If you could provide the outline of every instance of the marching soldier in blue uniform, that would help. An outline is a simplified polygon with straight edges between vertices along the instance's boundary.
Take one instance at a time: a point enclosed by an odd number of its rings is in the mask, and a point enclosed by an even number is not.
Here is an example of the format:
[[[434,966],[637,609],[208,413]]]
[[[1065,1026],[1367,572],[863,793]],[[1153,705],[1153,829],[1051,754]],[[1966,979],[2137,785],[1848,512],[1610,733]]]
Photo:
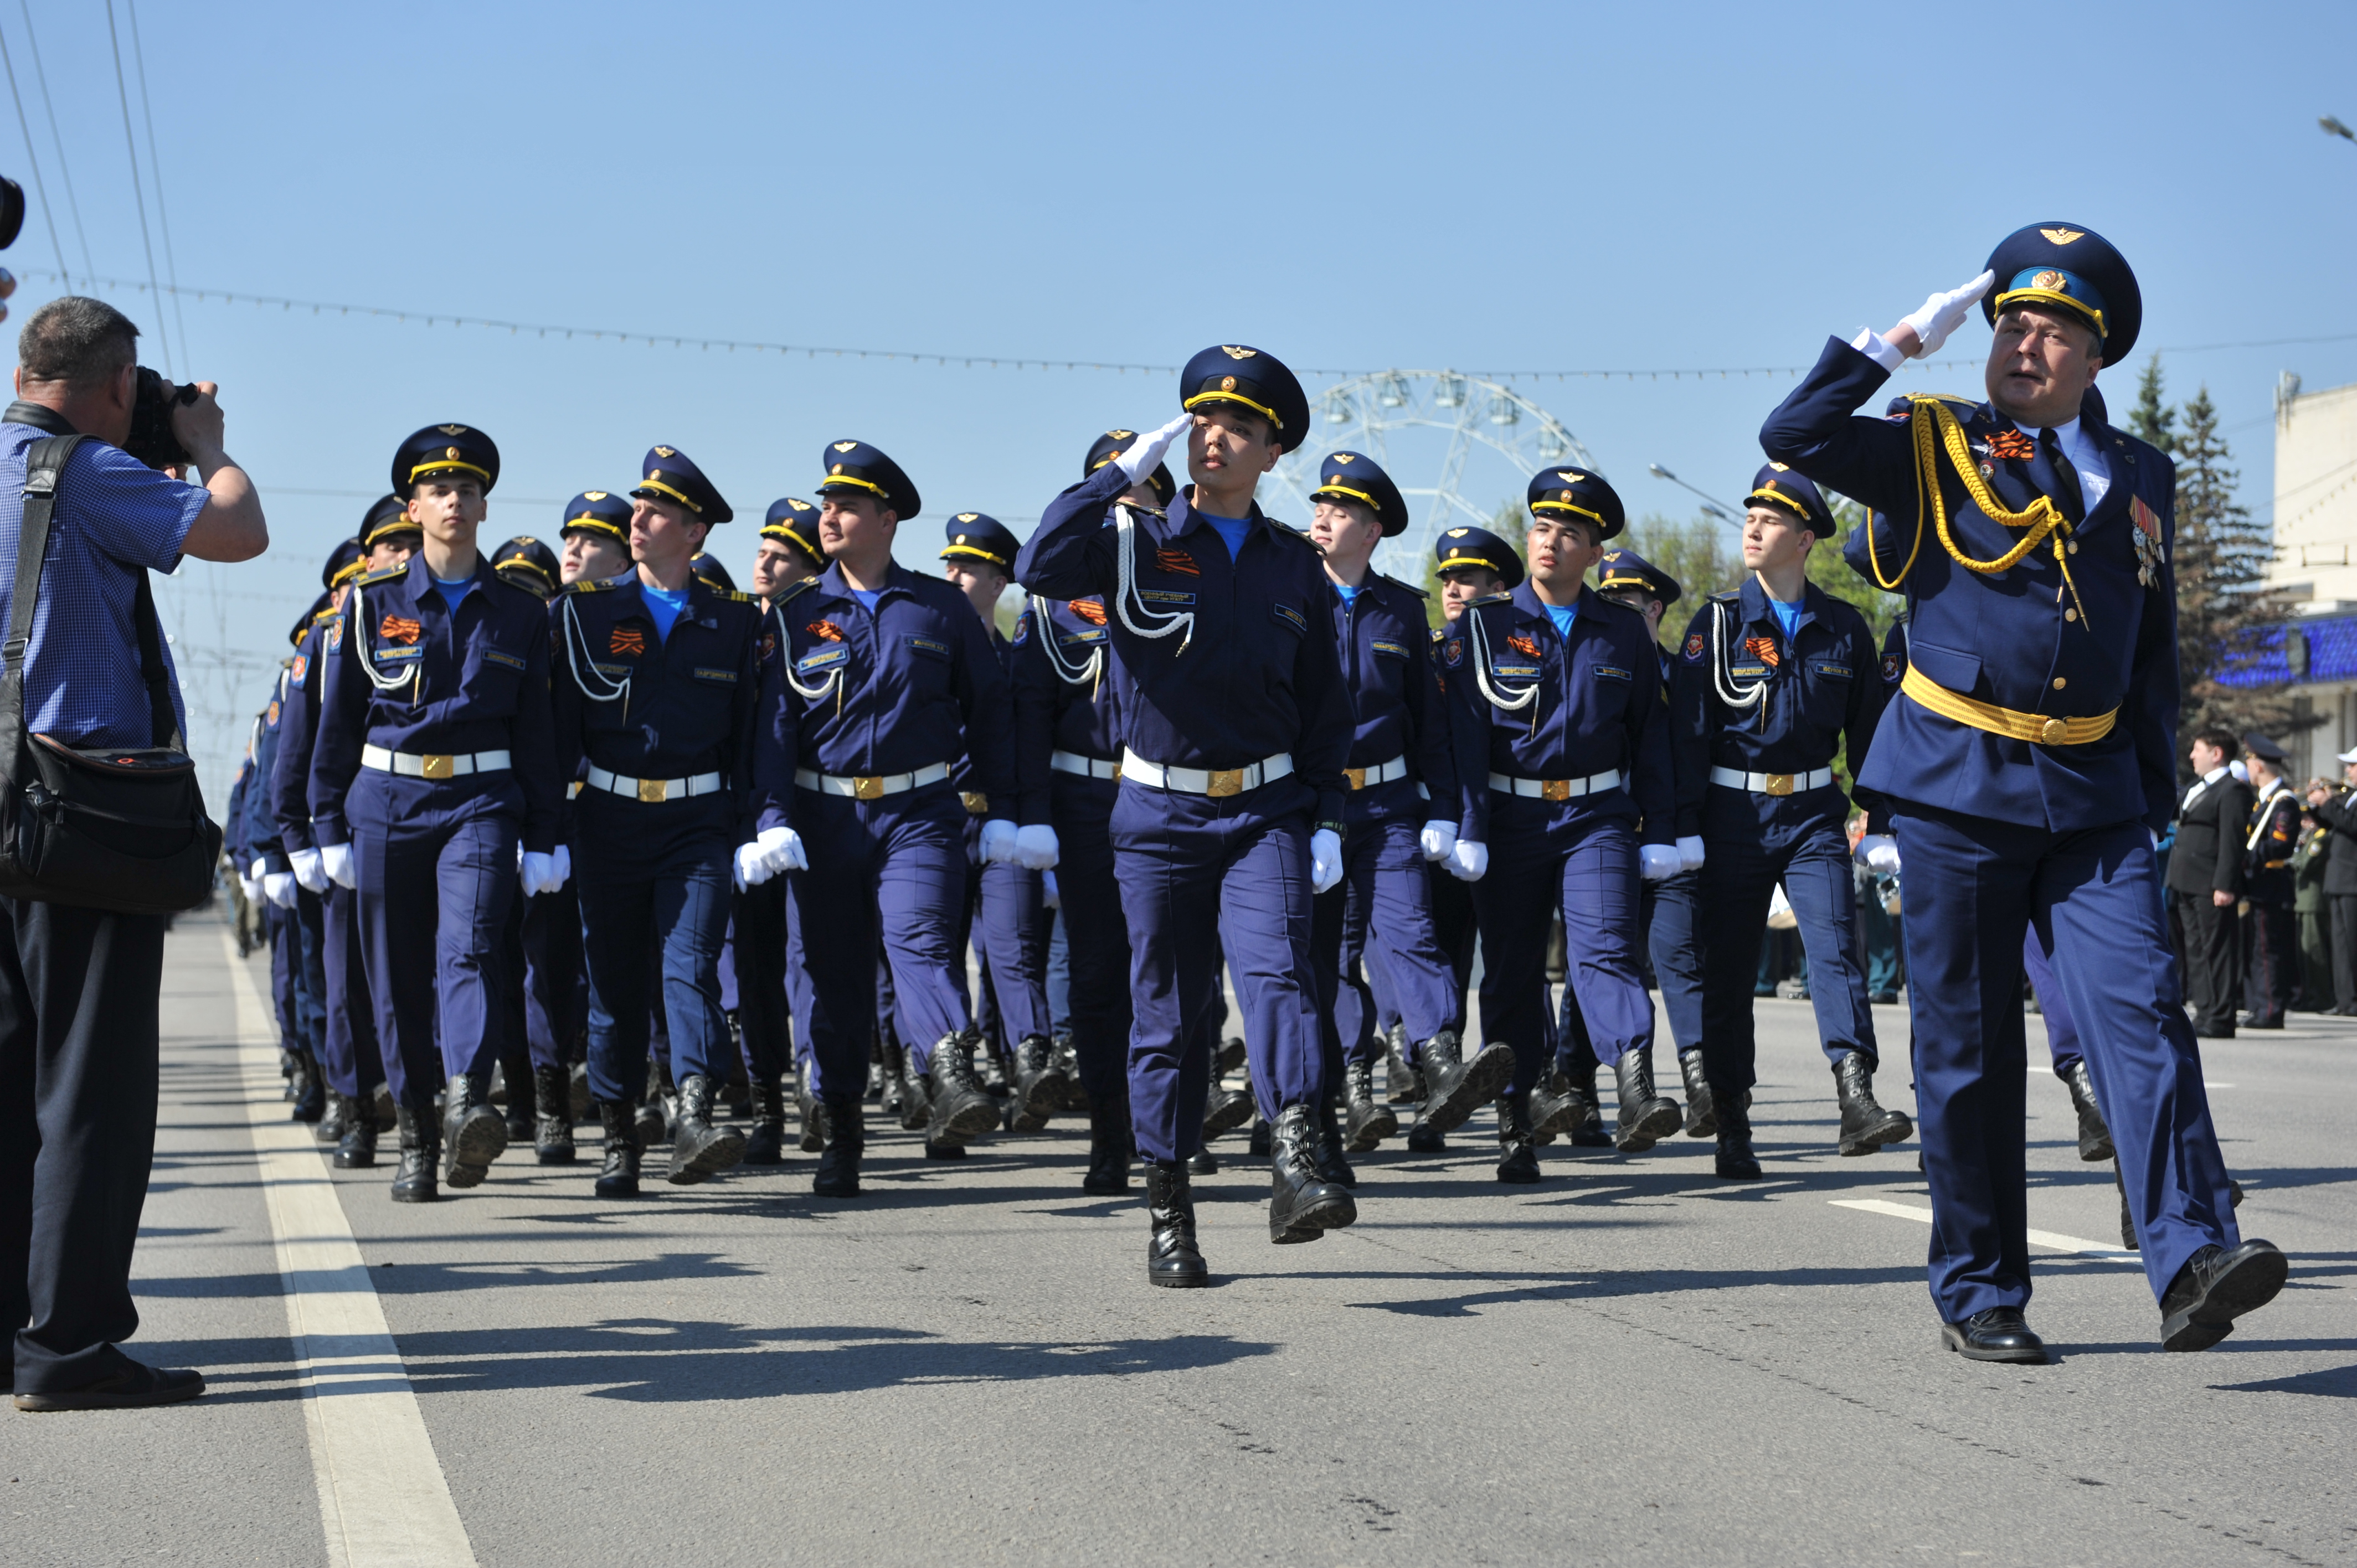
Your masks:
[[[1808,552],[1839,529],[1823,495],[1808,478],[1773,463],[1759,470],[1748,499],[1740,549],[1750,575],[1740,589],[1713,596],[1691,620],[1673,668],[1673,702],[1681,837],[1699,836],[1706,961],[1702,1046],[1717,1137],[1717,1173],[1728,1179],[1757,1179],[1747,1110],[1755,1078],[1754,982],[1770,897],[1781,882],[1799,923],[1822,1046],[1831,1061],[1841,1109],[1840,1154],[1861,1155],[1911,1134],[1909,1119],[1877,1104],[1870,1078],[1879,1059],[1857,946],[1855,886],[1846,827],[1848,807],[1831,766],[1840,751],[1854,773],[1867,756],[1885,702],[1871,630],[1859,610],[1807,582]],[[1878,871],[1896,865],[1880,801],[1861,790],[1869,821],[1862,850]]]
[[[518,898],[510,908],[503,937],[504,966],[500,1067],[507,1091],[505,1120],[511,1143],[532,1138],[538,1164],[568,1164],[574,1156],[569,1074],[560,1055],[549,1055],[545,1069],[536,1047],[531,1002],[537,986],[524,929],[539,908],[536,899]],[[510,539],[491,553],[493,570],[504,580],[546,603],[562,586],[560,557],[545,543],[529,535]]]
[[[794,768],[790,818],[808,847],[809,866],[789,879],[788,985],[797,1037],[809,1045],[825,1143],[813,1190],[822,1196],[856,1196],[864,1142],[860,1101],[877,1022],[877,957],[880,941],[907,1039],[906,1119],[923,1128],[928,1155],[952,1158],[999,1123],[999,1105],[979,1084],[967,1054],[972,1020],[954,941],[966,884],[964,834],[968,814],[950,772],[961,756],[971,760],[974,790],[989,798],[979,842],[985,865],[1013,857],[1017,838],[1011,704],[1003,668],[973,605],[951,584],[899,567],[890,555],[898,527],[920,512],[920,493],[891,457],[865,442],[843,439],[823,448],[819,542],[830,563],[825,572],[786,587],[773,607],[785,699],[773,713],[791,738]]]
[[[1311,937],[1325,1077],[1347,1105],[1349,1151],[1368,1152],[1397,1129],[1396,1115],[1373,1095],[1373,1000],[1358,974],[1371,941],[1426,1088],[1424,1121],[1442,1133],[1498,1095],[1512,1069],[1511,1053],[1501,1048],[1469,1065],[1460,1059],[1461,1007],[1451,966],[1436,933],[1427,863],[1446,860],[1455,848],[1461,809],[1446,700],[1428,654],[1425,594],[1371,570],[1376,545],[1407,528],[1407,505],[1394,481],[1370,456],[1347,451],[1329,454],[1321,467],[1309,536],[1321,549],[1329,590],[1319,607],[1333,635],[1356,721],[1344,774],[1348,788],[1341,879],[1314,901]],[[1321,1169],[1329,1179],[1355,1185],[1329,1094],[1319,1098]],[[1527,1168],[1503,1179],[1536,1179],[1535,1159],[1524,1152]]]
[[[1929,1275],[1945,1346],[1978,1359],[2043,1362],[2046,1351],[2022,1316],[2030,1293],[2024,1174],[2024,1043],[2001,1017],[2018,1004],[2025,928],[2045,944],[2115,1145],[2167,1349],[2206,1349],[2282,1288],[2288,1263],[2270,1242],[2241,1240],[2163,922],[2153,851],[2173,811],[2178,682],[2172,568],[2174,472],[2165,456],[2081,410],[2098,369],[2126,358],[2140,328],[2141,296],[2127,263],[2104,238],[2073,223],[2027,227],[1999,242],[1982,277],[1935,295],[1890,330],[1828,343],[1816,366],[1762,428],[1766,455],[1879,512],[1846,547],[1852,567],[1910,601],[1909,661],[1857,784],[1889,803],[1907,882],[1906,922],[1920,1121],[1934,1215]],[[1996,330],[1984,402],[1961,417],[1936,397],[1915,400],[1905,421],[1854,416],[1907,356],[1934,353],[1977,300]]]
[[[345,615],[330,626],[309,794],[314,831],[329,879],[356,893],[380,1047],[400,1123],[401,1160],[392,1189],[395,1201],[433,1201],[442,1181],[460,1189],[479,1185],[508,1141],[502,1118],[486,1102],[486,1081],[502,1026],[497,990],[505,981],[501,939],[508,905],[518,896],[520,836],[525,888],[548,882],[562,794],[552,740],[545,611],[537,598],[499,578],[475,542],[500,467],[497,447],[482,432],[454,423],[429,426],[403,442],[393,461],[393,483],[423,542],[406,566],[367,575],[353,585]],[[437,1126],[433,1095],[447,1078],[447,1112]]]
[[[1261,1111],[1272,1125],[1271,1241],[1308,1242],[1357,1217],[1350,1190],[1318,1175],[1316,1108],[1326,1093],[1308,956],[1310,900],[1340,880],[1351,714],[1333,640],[1316,618],[1330,595],[1313,543],[1266,518],[1253,499],[1259,478],[1308,435],[1309,407],[1295,376],[1270,354],[1228,344],[1197,353],[1181,374],[1181,414],[1054,499],[1017,562],[1017,578],[1032,593],[1053,599],[1103,598],[1113,655],[1124,675],[1124,754],[1110,831],[1133,950],[1130,1096],[1136,1143],[1148,1165],[1150,1283],[1200,1287],[1209,1278],[1197,1240],[1187,1161],[1200,1148],[1214,1046],[1207,1027],[1222,944],[1236,984]],[[1152,472],[1183,434],[1194,485],[1159,515],[1113,503]]]
[[[640,1153],[634,1121],[648,1056],[651,1001],[663,1013],[677,1094],[667,1181],[695,1185],[738,1163],[747,1142],[741,1130],[714,1123],[714,1099],[734,1047],[720,1004],[719,962],[734,881],[758,884],[802,861],[801,846],[774,796],[783,763],[762,756],[783,739],[761,714],[761,609],[746,595],[712,588],[690,565],[712,528],[731,521],[733,510],[694,463],[676,447],[657,445],[644,456],[629,530],[636,571],[600,582],[578,578],[549,609],[558,775],[581,782],[570,806],[589,993],[589,1083],[604,1133],[604,1162],[594,1189],[602,1197],[638,1193]],[[660,996],[649,998],[650,954],[660,954]]]
[[[583,579],[601,583],[631,570],[630,534],[632,503],[626,498],[605,490],[587,490],[576,495],[567,503],[560,531],[559,574],[563,585]]]
[[[274,958],[283,953],[285,993],[292,1021],[290,1048],[296,1066],[294,1121],[322,1123],[328,1103],[324,1069],[326,1018],[323,913],[318,897],[296,876],[289,852],[302,846],[283,832],[276,809],[275,782],[290,754],[288,716],[300,705],[301,684],[307,671],[297,672],[300,651],[313,628],[332,607],[326,592],[295,622],[288,640],[297,651],[279,671],[255,741],[255,783],[244,798],[246,852],[274,914]]]
[[[751,592],[767,601],[774,601],[788,585],[822,573],[827,562],[817,542],[819,507],[797,497],[784,497],[771,503],[759,533],[751,577]]]
[[[1678,1103],[1654,1092],[1650,1060],[1654,1010],[1638,969],[1639,879],[1660,880],[1680,870],[1669,732],[1654,643],[1643,616],[1586,587],[1583,577],[1624,524],[1622,502],[1603,477],[1579,467],[1542,469],[1529,483],[1528,579],[1512,592],[1469,603],[1442,647],[1464,811],[1456,856],[1474,883],[1484,968],[1480,997],[1485,1034],[1512,1047],[1515,1071],[1501,1113],[1501,1166],[1533,1138],[1529,1094],[1550,1066],[1544,965],[1552,914],[1564,914],[1571,987],[1596,1055],[1619,1080],[1619,1146],[1638,1153],[1680,1126]]]

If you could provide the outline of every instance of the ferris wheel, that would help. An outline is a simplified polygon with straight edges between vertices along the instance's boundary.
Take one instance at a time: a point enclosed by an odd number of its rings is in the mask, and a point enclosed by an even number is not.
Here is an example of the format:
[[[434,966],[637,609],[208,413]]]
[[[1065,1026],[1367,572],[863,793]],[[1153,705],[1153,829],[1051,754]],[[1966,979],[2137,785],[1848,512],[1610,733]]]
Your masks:
[[[1329,386],[1316,397],[1313,436],[1279,463],[1274,476],[1294,520],[1305,524],[1324,455],[1340,448],[1362,452],[1383,465],[1410,503],[1410,527],[1377,548],[1376,569],[1411,583],[1419,581],[1434,538],[1447,527],[1490,524],[1501,499],[1521,499],[1531,474],[1546,464],[1567,461],[1593,467],[1587,450],[1557,417],[1506,385],[1451,371],[1394,370],[1356,376]]]

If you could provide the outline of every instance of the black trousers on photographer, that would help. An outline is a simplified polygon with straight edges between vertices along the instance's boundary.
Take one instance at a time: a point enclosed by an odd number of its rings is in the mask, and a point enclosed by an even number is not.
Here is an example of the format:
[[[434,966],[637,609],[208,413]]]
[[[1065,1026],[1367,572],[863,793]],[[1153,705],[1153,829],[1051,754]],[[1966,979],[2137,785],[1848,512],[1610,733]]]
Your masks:
[[[82,1388],[127,1369],[130,1360],[113,1347],[138,1327],[128,1280],[153,1155],[159,1085],[159,996],[166,919],[0,897],[0,1328],[13,1335],[15,1392],[58,1392]]]

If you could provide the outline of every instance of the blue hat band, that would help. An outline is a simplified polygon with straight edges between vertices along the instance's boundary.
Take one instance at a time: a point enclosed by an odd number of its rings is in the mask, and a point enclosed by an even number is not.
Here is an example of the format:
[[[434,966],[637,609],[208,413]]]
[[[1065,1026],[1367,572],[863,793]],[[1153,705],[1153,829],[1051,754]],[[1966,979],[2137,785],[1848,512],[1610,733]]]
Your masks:
[[[2058,268],[2040,266],[2021,269],[1994,304],[1999,312],[2009,305],[2026,300],[2063,306],[2080,314],[2091,322],[2100,337],[2107,334],[2102,294],[2078,274]]]

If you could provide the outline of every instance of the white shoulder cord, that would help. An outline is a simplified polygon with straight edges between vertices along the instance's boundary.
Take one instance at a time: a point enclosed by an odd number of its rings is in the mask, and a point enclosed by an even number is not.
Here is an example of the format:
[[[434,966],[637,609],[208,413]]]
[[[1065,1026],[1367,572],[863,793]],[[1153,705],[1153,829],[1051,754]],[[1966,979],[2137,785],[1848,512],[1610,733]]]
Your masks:
[[[576,596],[568,594],[565,597],[562,615],[565,629],[569,665],[576,686],[587,699],[595,703],[622,699],[626,712],[632,676],[626,674],[618,682],[597,668],[586,639],[586,634],[578,625]],[[588,677],[596,676],[603,690],[592,690]]]
[[[1159,626],[1142,625],[1132,616],[1131,602],[1135,595],[1135,517],[1127,504],[1117,503],[1114,508],[1116,521],[1117,588],[1114,607],[1123,625],[1134,634],[1143,638],[1159,639],[1184,629],[1185,635],[1177,652],[1182,656],[1191,639],[1194,612],[1156,612],[1138,598],[1138,615],[1162,618]]]
[[[1503,694],[1491,680],[1491,659],[1484,621],[1479,607],[1469,607],[1466,613],[1471,617],[1471,639],[1475,645],[1473,652],[1477,685],[1487,701],[1506,711],[1518,713],[1532,706],[1537,700],[1539,686],[1537,682],[1510,696]]]
[[[351,600],[352,610],[347,631],[354,639],[356,652],[364,673],[376,690],[389,694],[404,684],[422,676],[422,657],[398,676],[388,677],[380,673],[374,665],[370,651],[371,632],[366,617],[361,586],[356,583],[353,586]]]
[[[791,653],[791,640],[786,635],[782,615],[774,605],[769,613],[778,618],[779,656],[782,663],[784,678],[790,688],[808,704],[814,705],[823,702],[831,695],[835,696],[838,714],[841,710],[841,692],[848,660],[848,655],[814,686],[806,685],[798,679]]]
[[[2255,849],[2273,813],[2272,802],[2279,799],[2288,798],[2291,793],[2289,787],[2279,779],[2271,785],[2269,792],[2263,794],[2255,804],[2254,810],[2254,824],[2247,837],[2245,846],[2246,852]]]
[[[1049,602],[1035,594],[1029,600],[1036,632],[1042,639],[1042,646],[1051,668],[1064,683],[1076,686],[1092,684],[1100,680],[1105,659],[1105,650],[1101,646],[1093,650],[1086,660],[1076,663],[1068,660],[1060,650],[1049,612]]]
[[[1729,670],[1725,646],[1727,606],[1723,600],[1713,603],[1712,673],[1716,693],[1721,703],[1732,710],[1759,709],[1764,702],[1768,683],[1765,679],[1747,684],[1737,681]]]

